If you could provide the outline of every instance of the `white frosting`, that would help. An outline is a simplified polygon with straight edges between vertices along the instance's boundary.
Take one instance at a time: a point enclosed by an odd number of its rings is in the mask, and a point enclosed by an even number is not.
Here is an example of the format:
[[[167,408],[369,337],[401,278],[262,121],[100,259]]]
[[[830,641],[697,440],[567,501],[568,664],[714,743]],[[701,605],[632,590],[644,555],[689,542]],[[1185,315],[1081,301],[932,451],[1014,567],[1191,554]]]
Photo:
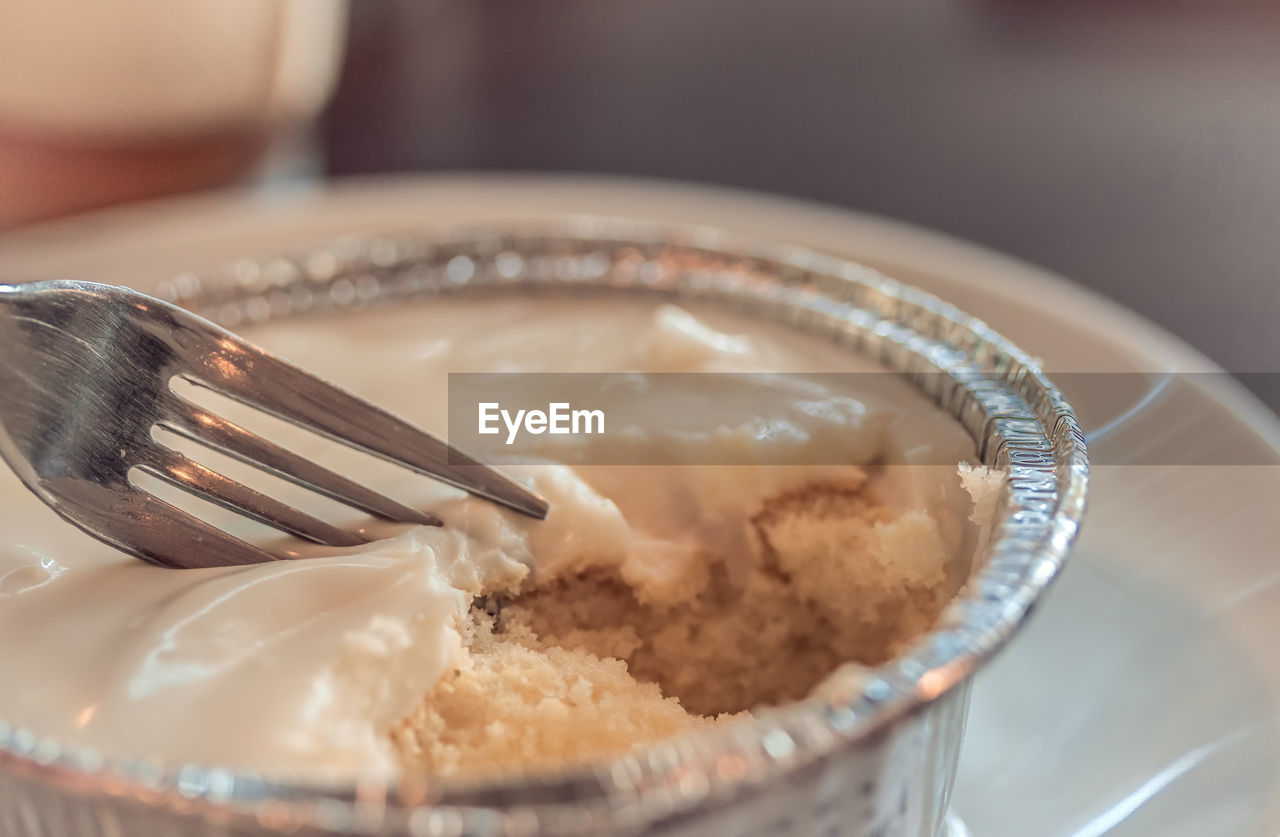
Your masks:
[[[7,472],[0,473],[0,653],[0,718],[112,755],[148,756],[317,778],[383,775],[396,769],[385,731],[412,709],[460,653],[459,620],[477,593],[511,587],[529,574],[569,572],[585,558],[622,565],[624,576],[657,590],[692,560],[697,543],[721,543],[729,554],[751,552],[743,514],[778,492],[830,475],[879,455],[960,459],[972,453],[962,429],[903,383],[885,376],[856,399],[790,378],[777,378],[783,409],[769,426],[727,426],[707,436],[660,435],[643,441],[678,459],[680,444],[738,446],[754,460],[778,445],[818,453],[814,465],[777,467],[521,465],[508,470],[550,499],[547,521],[535,522],[385,464],[352,458],[342,469],[377,488],[436,511],[444,528],[375,526],[350,513],[337,518],[390,536],[353,550],[297,549],[316,558],[247,567],[192,571],[161,570],[115,552],[58,520]],[[867,371],[872,367],[827,343],[750,320],[639,301],[509,300],[439,302],[354,317],[275,324],[247,336],[436,432],[445,432],[445,379],[449,371],[603,371],[607,370],[801,372]],[[957,480],[937,476],[948,468],[903,468],[893,481],[901,507],[967,514]],[[325,454],[328,443],[298,438],[304,453]],[[273,485],[272,491],[300,504],[306,496]]]

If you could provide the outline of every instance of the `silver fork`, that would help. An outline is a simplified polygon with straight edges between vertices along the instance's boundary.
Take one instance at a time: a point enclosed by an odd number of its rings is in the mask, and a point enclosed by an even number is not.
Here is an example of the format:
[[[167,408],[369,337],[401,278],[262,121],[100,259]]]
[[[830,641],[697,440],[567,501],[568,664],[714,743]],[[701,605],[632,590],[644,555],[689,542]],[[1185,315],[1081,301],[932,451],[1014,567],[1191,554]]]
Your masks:
[[[55,281],[0,286],[0,453],[27,486],[62,517],[98,539],[153,564],[185,568],[248,564],[278,559],[266,550],[233,536],[133,485],[128,474],[135,467],[190,493],[288,533],[323,544],[352,547],[364,539],[206,468],[152,438],[158,426],[383,519],[440,526],[435,516],[398,503],[249,432],[177,395],[170,386],[175,375],[342,443],[402,465],[530,516],[544,518],[548,503],[521,484],[420,429],[185,310],[125,288],[84,282]]]

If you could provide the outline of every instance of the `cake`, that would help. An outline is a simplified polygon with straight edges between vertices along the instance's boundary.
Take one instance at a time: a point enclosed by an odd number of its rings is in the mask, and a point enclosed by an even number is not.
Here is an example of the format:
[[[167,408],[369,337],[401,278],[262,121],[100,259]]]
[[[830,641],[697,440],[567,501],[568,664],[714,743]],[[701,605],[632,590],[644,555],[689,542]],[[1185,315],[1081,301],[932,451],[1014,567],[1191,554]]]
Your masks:
[[[510,299],[450,300],[350,316],[279,322],[245,331],[245,336],[440,434],[450,430],[446,403],[451,371],[515,373],[514,386],[535,387],[542,372],[723,373],[738,395],[700,394],[711,406],[688,422],[667,421],[660,403],[622,439],[544,439],[499,465],[549,499],[551,513],[541,522],[299,433],[281,442],[443,519],[444,527],[392,527],[276,483],[271,493],[364,532],[371,542],[349,550],[275,543],[287,560],[255,566],[185,571],[158,569],[112,551],[58,521],[10,476],[0,476],[0,645],[9,673],[0,683],[0,716],[101,753],[244,768],[272,777],[342,780],[423,772],[443,776],[534,770],[604,758],[811,695],[838,666],[883,664],[926,632],[965,583],[1000,492],[1001,475],[973,465],[973,445],[960,426],[899,379],[817,338],[722,311],[635,300]],[[217,522],[246,537],[261,537],[251,524],[230,517]],[[217,410],[256,430],[255,416],[221,403]],[[227,461],[218,468],[251,484],[263,479]]]
[[[734,718],[757,708],[803,698],[842,663],[884,663],[932,625],[947,600],[946,549],[936,522],[922,510],[898,514],[876,494],[876,478],[859,469],[843,484],[814,485],[771,499],[750,517],[761,546],[760,557],[740,579],[731,577],[724,555],[709,547],[698,551],[696,569],[656,591],[612,566],[578,568],[562,576],[544,579],[526,591],[477,597],[468,615],[462,657],[391,734],[405,768],[440,774],[553,766],[624,752],[639,744]],[[982,472],[970,478],[992,481]]]

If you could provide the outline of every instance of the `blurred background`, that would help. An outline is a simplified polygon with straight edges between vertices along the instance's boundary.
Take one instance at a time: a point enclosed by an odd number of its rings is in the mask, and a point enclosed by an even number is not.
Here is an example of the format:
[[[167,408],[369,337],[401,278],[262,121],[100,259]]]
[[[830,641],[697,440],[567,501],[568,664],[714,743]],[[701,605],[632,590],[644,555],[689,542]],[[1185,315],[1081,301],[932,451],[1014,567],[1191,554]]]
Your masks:
[[[98,5],[69,0],[0,1],[0,228],[15,227],[108,204],[213,187],[402,172],[487,169],[616,173],[723,184],[828,202],[925,225],[1011,253],[1091,287],[1167,327],[1234,372],[1274,373],[1280,351],[1280,4],[1240,0],[1097,0],[1093,2],[986,0],[364,0],[347,8],[338,0],[130,0]],[[1249,385],[1265,390],[1269,376],[1253,375]]]

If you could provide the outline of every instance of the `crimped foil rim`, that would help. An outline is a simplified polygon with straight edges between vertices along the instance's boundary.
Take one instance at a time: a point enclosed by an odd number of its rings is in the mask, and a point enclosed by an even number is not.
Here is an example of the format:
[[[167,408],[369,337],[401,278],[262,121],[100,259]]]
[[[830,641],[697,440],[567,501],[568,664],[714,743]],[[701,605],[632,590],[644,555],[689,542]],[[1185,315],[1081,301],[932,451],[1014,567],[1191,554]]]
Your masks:
[[[244,771],[109,758],[85,749],[72,749],[0,720],[0,769],[32,776],[72,794],[118,797],[215,821],[249,818],[262,827],[373,834],[402,829],[418,834],[579,833],[644,828],[703,804],[720,804],[879,736],[888,726],[924,708],[963,681],[1008,640],[1062,567],[1084,514],[1090,465],[1075,413],[1029,355],[979,321],[937,298],[850,261],[790,246],[739,241],[719,230],[592,216],[575,216],[552,221],[497,223],[478,229],[341,239],[291,256],[237,262],[217,274],[176,276],[153,291],[230,327],[320,310],[339,310],[410,298],[488,290],[504,292],[635,292],[717,300],[830,337],[902,373],[961,421],[977,443],[981,458],[1010,472],[1004,509],[976,573],[936,627],[904,655],[863,675],[841,670],[831,676],[821,698],[812,697],[723,727],[679,736],[622,756],[572,768],[479,780],[443,780],[410,776],[391,784],[310,785],[271,782]]]

